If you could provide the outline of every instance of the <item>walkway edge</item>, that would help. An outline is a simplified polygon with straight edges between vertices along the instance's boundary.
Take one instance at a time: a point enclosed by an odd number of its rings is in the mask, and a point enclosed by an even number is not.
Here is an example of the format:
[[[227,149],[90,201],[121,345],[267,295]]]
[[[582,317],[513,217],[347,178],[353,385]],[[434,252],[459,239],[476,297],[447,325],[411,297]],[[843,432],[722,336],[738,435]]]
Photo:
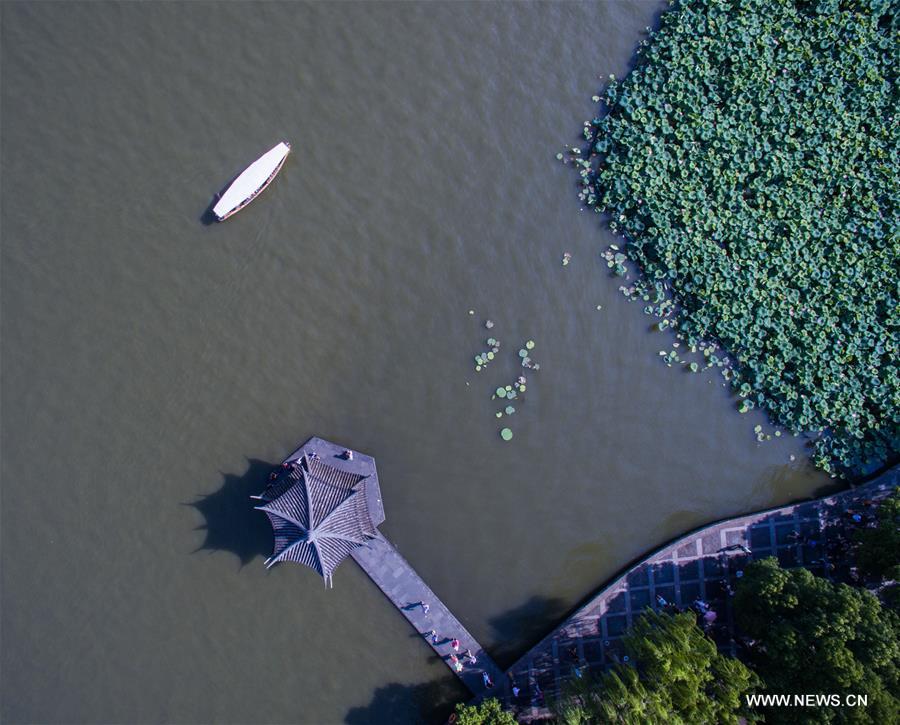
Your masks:
[[[507,683],[504,673],[469,632],[456,618],[393,545],[379,532],[377,537],[350,553],[353,558],[400,612],[416,629],[422,638],[476,697],[494,693],[504,697]],[[463,654],[468,650],[476,657],[476,664],[471,664]],[[454,655],[463,666],[461,671],[456,671],[452,658]],[[493,689],[486,686],[483,677],[485,671],[492,682]],[[450,645],[453,639],[460,641],[455,651]],[[424,610],[420,603],[428,603],[428,612]],[[429,634],[436,631],[436,639]]]

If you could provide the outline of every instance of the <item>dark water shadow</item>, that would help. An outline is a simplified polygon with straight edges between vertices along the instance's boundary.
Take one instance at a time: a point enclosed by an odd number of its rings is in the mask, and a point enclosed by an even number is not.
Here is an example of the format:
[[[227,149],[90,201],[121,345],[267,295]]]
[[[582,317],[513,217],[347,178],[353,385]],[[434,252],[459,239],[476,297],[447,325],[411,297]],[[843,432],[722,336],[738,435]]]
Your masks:
[[[257,495],[266,488],[269,475],[275,465],[261,460],[249,459],[247,470],[242,474],[223,474],[223,483],[216,492],[200,495],[197,501],[184,504],[193,507],[203,516],[205,523],[196,529],[205,531],[205,539],[195,551],[228,551],[238,557],[242,567],[257,557],[269,557],[273,547],[273,536],[271,527],[265,515],[253,508],[257,502],[250,499],[250,495]]]
[[[540,596],[533,596],[523,604],[488,620],[494,631],[497,644],[490,648],[490,654],[497,664],[505,670],[528,648],[535,644],[559,623],[568,608],[562,599]]]
[[[217,222],[217,218],[213,211],[213,208],[218,199],[218,194],[210,203],[209,205],[199,218],[200,223],[205,226],[209,226]]]
[[[435,725],[446,722],[454,707],[456,702],[466,700],[469,696],[467,691],[454,677],[445,677],[440,680],[413,685],[405,685],[394,683],[376,689],[369,705],[351,708],[343,720],[348,725],[380,725],[388,723],[429,723]]]

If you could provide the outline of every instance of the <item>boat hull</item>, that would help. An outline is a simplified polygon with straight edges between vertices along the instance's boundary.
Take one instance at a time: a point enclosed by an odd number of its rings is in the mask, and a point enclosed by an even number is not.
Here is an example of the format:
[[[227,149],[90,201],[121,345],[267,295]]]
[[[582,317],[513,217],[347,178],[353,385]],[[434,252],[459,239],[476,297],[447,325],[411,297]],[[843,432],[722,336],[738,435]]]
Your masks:
[[[219,223],[230,217],[245,207],[257,197],[272,181],[282,168],[291,148],[287,142],[282,142],[269,151],[248,167],[235,179],[221,195],[211,211]]]

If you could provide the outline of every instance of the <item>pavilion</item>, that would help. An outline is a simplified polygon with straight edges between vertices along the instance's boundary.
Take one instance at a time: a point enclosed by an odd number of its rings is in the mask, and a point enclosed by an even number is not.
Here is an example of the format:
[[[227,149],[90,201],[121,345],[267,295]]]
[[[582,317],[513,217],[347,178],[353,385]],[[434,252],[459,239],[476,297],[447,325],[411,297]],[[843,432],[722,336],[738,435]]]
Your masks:
[[[361,453],[353,452],[318,438],[311,438],[276,470],[265,491],[254,498],[264,502],[256,508],[267,515],[274,530],[274,552],[266,562],[267,568],[285,560],[305,564],[322,576],[327,586],[331,586],[333,571],[350,553],[378,536],[377,526],[385,519],[374,459]]]
[[[274,530],[274,552],[266,562],[267,568],[284,560],[302,563],[316,571],[330,587],[334,570],[348,555],[353,558],[437,655],[475,695],[482,696],[497,683],[499,691],[509,687],[504,674],[484,649],[377,528],[385,519],[374,458],[314,437],[289,456],[273,473],[265,491],[253,498],[262,502],[257,508],[267,514]],[[472,653],[464,665],[456,656],[457,651]]]

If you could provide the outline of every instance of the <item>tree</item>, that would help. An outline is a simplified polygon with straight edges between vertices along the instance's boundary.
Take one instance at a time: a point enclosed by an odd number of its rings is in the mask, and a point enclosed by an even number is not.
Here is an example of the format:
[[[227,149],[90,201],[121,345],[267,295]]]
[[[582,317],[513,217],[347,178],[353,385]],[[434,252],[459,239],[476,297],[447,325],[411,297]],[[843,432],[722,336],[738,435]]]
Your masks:
[[[851,708],[814,707],[794,708],[770,708],[764,714],[768,723],[830,723],[857,722],[898,723],[900,719],[900,622],[895,613],[882,607],[878,599],[867,591],[832,583],[804,569],[783,570],[775,558],[768,558],[749,565],[738,585],[734,602],[739,628],[756,642],[751,658],[768,694],[811,694],[868,695],[868,706]]]
[[[500,702],[495,698],[489,698],[476,705],[469,705],[458,703],[455,710],[455,725],[516,725],[516,719],[511,712],[503,710]]]
[[[744,696],[758,684],[757,676],[739,661],[719,654],[714,643],[698,628],[693,613],[682,613],[673,616],[648,610],[637,622],[622,644],[635,666],[619,665],[596,680],[584,678],[577,680],[558,710],[558,718],[569,725],[587,725],[613,723],[628,725],[663,723],[694,725],[709,723],[737,723],[741,717],[751,722],[756,718],[745,705]]]
[[[855,538],[859,545],[856,557],[858,567],[864,575],[882,581],[886,579],[900,580],[900,488],[896,490],[882,502],[877,509],[877,526],[873,528],[865,528],[856,532]]]

